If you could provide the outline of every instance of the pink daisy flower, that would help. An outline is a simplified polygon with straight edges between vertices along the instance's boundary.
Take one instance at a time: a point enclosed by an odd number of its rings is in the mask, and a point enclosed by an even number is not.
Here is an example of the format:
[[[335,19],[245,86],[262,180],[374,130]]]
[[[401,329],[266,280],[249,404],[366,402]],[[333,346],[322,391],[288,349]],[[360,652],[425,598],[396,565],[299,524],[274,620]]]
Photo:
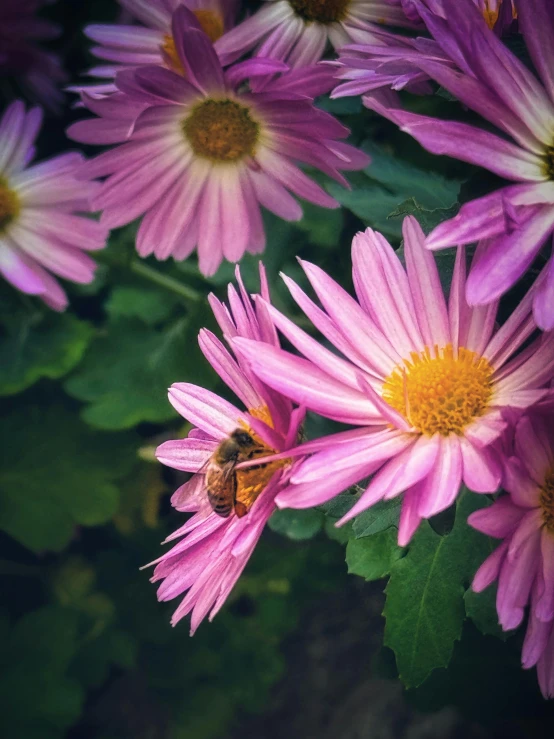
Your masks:
[[[542,403],[532,409],[517,422],[512,454],[507,460],[504,487],[511,495],[499,497],[491,507],[472,513],[467,521],[476,529],[490,536],[503,540],[499,547],[486,559],[476,574],[472,588],[479,593],[498,579],[497,610],[500,624],[504,630],[514,629],[521,624],[526,606],[530,606],[528,627],[522,654],[523,668],[536,667],[541,690],[545,698],[554,698],[554,430],[552,424],[554,402],[550,400]]]
[[[88,283],[92,281],[96,264],[85,252],[104,248],[107,230],[96,221],[74,214],[89,211],[89,201],[98,184],[76,178],[76,172],[83,165],[84,157],[78,153],[67,153],[29,167],[35,153],[34,142],[41,125],[42,113],[38,107],[26,112],[23,102],[17,101],[9,106],[0,120],[0,273],[19,290],[42,298],[51,308],[61,311],[67,306],[67,298],[60,284],[50,273],[78,283]]]
[[[554,233],[554,167],[553,163],[554,99],[554,3],[550,0],[526,0],[516,4],[519,25],[536,74],[511,52],[489,28],[471,0],[441,0],[445,13],[445,19],[428,10],[429,0],[414,0],[435,42],[429,46],[421,45],[417,54],[404,45],[375,50],[380,57],[386,52],[388,60],[377,76],[399,63],[402,74],[415,66],[495,127],[495,131],[452,120],[444,120],[406,111],[366,96],[365,105],[391,120],[432,153],[449,156],[487,169],[508,182],[494,191],[463,204],[457,215],[434,228],[427,238],[427,247],[433,250],[488,239],[488,245],[474,263],[467,283],[468,299],[473,304],[485,304],[500,297],[522,277]],[[545,332],[554,329],[554,259],[549,259],[544,268],[547,276],[535,296],[534,310],[537,323]],[[434,57],[436,45],[441,46],[441,55]]]
[[[173,615],[172,625],[191,612],[191,634],[209,612],[210,621],[221,608],[248,561],[267,521],[275,509],[275,496],[285,488],[292,469],[291,460],[285,459],[242,471],[235,466],[239,459],[285,451],[297,445],[304,410],[294,409],[290,401],[258,380],[240,358],[235,359],[209,330],[201,330],[199,337],[200,346],[206,358],[247,410],[243,410],[205,389],[186,383],[176,383],[169,389],[169,400],[176,410],[195,427],[186,438],[164,442],[155,452],[160,462],[172,468],[193,473],[192,478],[173,493],[172,504],[178,511],[195,513],[167,541],[181,540],[157,560],[152,582],[163,581],[158,590],[158,599],[165,602],[188,592]],[[229,285],[229,308],[210,295],[211,307],[227,341],[236,336],[246,337],[257,344],[260,351],[279,346],[277,335],[266,311],[269,295],[264,270],[260,267],[261,291],[264,301],[254,308],[244,288],[237,268],[238,292]],[[213,491],[215,483],[223,481],[222,474],[226,474],[226,494],[224,500],[217,496],[210,501],[208,490]]]
[[[142,257],[153,253],[158,259],[184,259],[197,247],[201,273],[213,275],[224,258],[235,263],[247,252],[262,252],[266,241],[259,204],[287,220],[299,220],[303,213],[300,205],[289,192],[328,209],[338,207],[338,203],[296,165],[295,161],[317,168],[347,186],[339,170],[360,169],[370,161],[365,154],[339,140],[350,132],[330,115],[315,108],[310,98],[333,86],[328,68],[311,68],[274,76],[258,93],[244,89],[245,79],[283,70],[282,62],[258,59],[236,65],[224,72],[208,38],[195,24],[191,13],[181,6],[172,17],[178,55],[187,78],[160,67],[149,66],[119,73],[116,82],[122,93],[103,100],[85,99],[88,106],[102,118],[75,123],[68,134],[79,141],[90,143],[126,142],[121,146],[99,156],[89,164],[88,176],[107,176],[93,205],[102,212],[101,223],[111,228],[123,225],[145,214],[137,236],[137,250]]]
[[[37,11],[51,0],[3,0],[0,4],[0,78],[6,76],[15,78],[31,97],[49,109],[56,110],[63,101],[63,95],[58,87],[67,79],[57,56],[38,47],[37,42],[50,40],[57,37],[61,31],[57,25],[37,16]]]
[[[160,65],[179,73],[184,72],[177,54],[172,31],[172,23],[173,13],[181,6],[188,8],[213,43],[232,27],[236,13],[237,0],[118,0],[132,18],[136,18],[142,25],[104,24],[86,26],[83,33],[99,45],[92,47],[91,53],[98,58],[109,63],[97,66],[89,70],[89,75],[106,79],[111,81],[99,85],[72,87],[72,91],[85,91],[92,95],[104,95],[118,91],[112,81],[119,70],[148,65]]]
[[[403,13],[400,0],[266,0],[259,11],[216,41],[215,48],[225,64],[234,61],[247,52],[256,48],[256,56],[285,60],[291,67],[307,66],[315,63],[321,59],[329,43],[336,49],[350,42],[370,41],[377,24],[386,24],[409,27],[413,25]]]
[[[434,257],[424,246],[425,237],[415,218],[406,218],[403,227],[406,269],[383,236],[369,229],[355,237],[352,251],[354,284],[359,303],[351,297],[321,269],[307,262],[301,264],[323,307],[318,307],[291,279],[284,278],[293,298],[323,335],[343,355],[338,357],[268,304],[267,309],[276,326],[305,357],[301,358],[272,346],[260,352],[255,343],[239,337],[232,343],[262,381],[318,414],[357,427],[307,444],[300,451],[314,454],[291,473],[291,486],[276,497],[277,505],[300,508],[318,505],[372,474],[373,478],[354,506],[339,523],[344,523],[381,499],[389,499],[404,493],[399,529],[399,544],[406,545],[422,519],[432,516],[452,505],[463,481],[473,492],[494,492],[502,479],[499,458],[490,448],[506,426],[502,412],[507,408],[524,409],[548,392],[543,387],[554,373],[554,334],[533,341],[523,353],[515,354],[536,328],[531,315],[532,292],[526,296],[507,322],[495,332],[496,303],[486,307],[469,308],[464,296],[466,269],[464,249],[458,249],[448,305],[444,297]]]

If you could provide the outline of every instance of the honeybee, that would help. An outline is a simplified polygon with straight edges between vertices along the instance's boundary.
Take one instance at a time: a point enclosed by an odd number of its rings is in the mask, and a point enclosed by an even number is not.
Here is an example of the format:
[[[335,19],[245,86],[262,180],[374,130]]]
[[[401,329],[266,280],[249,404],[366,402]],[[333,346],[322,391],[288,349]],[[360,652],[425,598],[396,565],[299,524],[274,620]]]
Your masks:
[[[239,519],[245,515],[261,490],[253,497],[254,490],[246,491],[246,502],[237,500],[237,494],[239,486],[237,464],[258,457],[266,456],[269,450],[261,445],[245,430],[238,428],[219,444],[208,465],[206,472],[206,486],[208,499],[212,508],[216,514],[224,518],[228,518],[233,510]],[[250,467],[248,474],[252,471],[267,466],[263,464]]]

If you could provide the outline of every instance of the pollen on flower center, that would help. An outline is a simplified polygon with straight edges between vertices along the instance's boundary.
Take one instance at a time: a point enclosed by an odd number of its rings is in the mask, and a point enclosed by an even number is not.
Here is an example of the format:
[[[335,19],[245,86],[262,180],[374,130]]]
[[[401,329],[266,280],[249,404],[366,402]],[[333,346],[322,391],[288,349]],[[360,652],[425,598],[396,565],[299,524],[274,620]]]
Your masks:
[[[285,459],[262,464],[258,466],[236,470],[237,487],[236,492],[236,502],[245,506],[247,512],[267,486],[276,471],[290,463],[290,459]],[[255,433],[252,428],[246,429],[256,443],[257,447],[254,456],[262,457],[272,455],[276,451],[268,447]],[[250,415],[262,421],[273,429],[273,422],[269,409],[265,406],[248,410]]]
[[[9,188],[7,184],[4,180],[0,179],[0,233],[2,233],[7,227],[18,215],[20,208],[19,198],[15,192]]]
[[[351,0],[288,0],[289,4],[298,16],[304,20],[310,22],[318,22],[324,24],[329,24],[342,21],[346,18]]]
[[[492,368],[486,359],[465,348],[459,348],[456,357],[450,344],[433,355],[427,347],[423,353],[411,353],[411,360],[404,360],[404,365],[395,368],[385,381],[382,393],[384,399],[422,433],[430,436],[436,433],[446,436],[452,433],[460,435],[473,420],[485,413],[492,394]]]
[[[250,109],[230,99],[213,100],[209,99],[197,105],[182,124],[185,135],[196,155],[220,163],[235,162],[249,156],[253,157],[261,126],[250,117]]]
[[[544,524],[550,533],[554,534],[554,469],[551,469],[547,474],[540,490],[539,502],[542,509],[542,516]]]

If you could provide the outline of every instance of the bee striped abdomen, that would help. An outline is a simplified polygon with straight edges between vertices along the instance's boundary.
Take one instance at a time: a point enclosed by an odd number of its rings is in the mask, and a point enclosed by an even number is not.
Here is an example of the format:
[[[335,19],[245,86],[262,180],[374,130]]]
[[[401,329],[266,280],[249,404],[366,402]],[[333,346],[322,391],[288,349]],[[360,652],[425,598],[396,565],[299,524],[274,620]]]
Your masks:
[[[212,508],[216,514],[224,518],[228,517],[234,508],[236,489],[236,476],[233,470],[223,468],[214,464],[208,468],[206,475],[206,484],[209,502]]]

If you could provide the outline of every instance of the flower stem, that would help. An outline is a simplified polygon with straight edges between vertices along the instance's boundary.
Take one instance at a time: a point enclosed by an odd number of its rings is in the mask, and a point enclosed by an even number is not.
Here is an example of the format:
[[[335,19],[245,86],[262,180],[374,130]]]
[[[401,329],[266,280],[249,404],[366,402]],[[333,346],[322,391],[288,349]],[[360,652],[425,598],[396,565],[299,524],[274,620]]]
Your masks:
[[[201,293],[171,277],[161,273],[149,266],[143,262],[136,260],[132,260],[130,264],[131,271],[172,292],[189,301],[196,302],[200,301],[203,297]]]

